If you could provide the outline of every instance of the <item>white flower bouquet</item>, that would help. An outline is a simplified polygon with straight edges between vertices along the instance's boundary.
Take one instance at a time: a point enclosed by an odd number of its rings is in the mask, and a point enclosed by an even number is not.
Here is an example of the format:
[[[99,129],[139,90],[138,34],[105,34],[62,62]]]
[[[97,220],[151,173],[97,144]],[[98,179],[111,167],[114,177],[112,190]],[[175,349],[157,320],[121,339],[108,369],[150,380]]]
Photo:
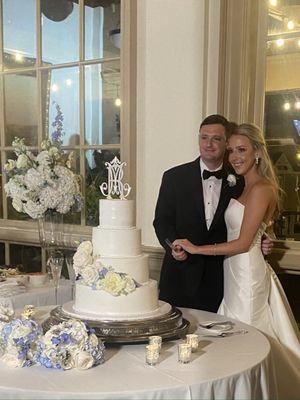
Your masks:
[[[127,274],[122,272],[117,272],[110,266],[105,266],[101,263],[101,259],[99,255],[93,255],[93,247],[91,241],[84,241],[79,246],[73,258],[73,264],[76,276],[76,280],[80,281],[81,284],[89,286],[95,290],[103,290],[114,296],[127,295],[135,290],[140,286],[134,279]]]
[[[41,145],[42,151],[35,156],[24,144],[25,140],[16,137],[12,144],[17,158],[16,160],[9,159],[4,166],[4,170],[7,174],[9,179],[4,188],[8,197],[12,198],[12,206],[19,212],[27,213],[31,218],[36,219],[41,218],[49,210],[56,211],[61,214],[65,214],[71,210],[79,211],[82,205],[82,198],[80,192],[80,177],[71,171],[72,152],[67,157],[61,149],[57,141],[44,140]]]
[[[104,345],[97,337],[92,329],[87,328],[83,322],[73,319],[61,323],[50,328],[38,342],[35,358],[36,362],[41,365],[50,368],[66,370],[74,368],[81,370],[85,370],[104,362]]]
[[[38,341],[42,334],[42,329],[34,320],[26,319],[13,319],[13,320],[5,324],[2,328],[0,335],[0,341],[2,353],[1,360],[3,362],[10,367],[23,367],[32,365],[35,361],[34,360]]]

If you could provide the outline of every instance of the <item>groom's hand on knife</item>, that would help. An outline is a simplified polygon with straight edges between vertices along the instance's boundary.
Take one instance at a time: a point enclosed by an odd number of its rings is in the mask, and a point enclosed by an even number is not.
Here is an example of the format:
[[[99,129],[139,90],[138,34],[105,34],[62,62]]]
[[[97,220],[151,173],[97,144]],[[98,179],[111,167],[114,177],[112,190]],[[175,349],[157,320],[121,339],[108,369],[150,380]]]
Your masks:
[[[172,251],[171,255],[172,253],[173,258],[177,260],[178,261],[184,261],[188,256],[185,250],[183,250],[181,246],[177,245],[175,245],[172,243],[171,243],[169,239],[164,240],[171,249]]]

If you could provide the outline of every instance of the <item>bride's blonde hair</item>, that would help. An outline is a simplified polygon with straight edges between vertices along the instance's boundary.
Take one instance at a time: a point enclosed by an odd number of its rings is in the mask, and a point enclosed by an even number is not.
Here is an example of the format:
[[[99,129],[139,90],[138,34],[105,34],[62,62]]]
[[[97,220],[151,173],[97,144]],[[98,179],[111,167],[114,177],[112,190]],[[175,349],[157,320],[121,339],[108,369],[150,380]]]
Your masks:
[[[250,123],[244,123],[239,125],[231,132],[230,136],[236,135],[240,135],[244,136],[248,138],[254,150],[259,151],[259,156],[260,156],[257,167],[258,173],[268,181],[274,189],[274,193],[276,197],[276,209],[275,214],[279,213],[280,205],[280,199],[279,194],[282,190],[280,187],[277,177],[275,173],[273,165],[268,152],[265,139],[262,131],[259,127],[254,124]]]

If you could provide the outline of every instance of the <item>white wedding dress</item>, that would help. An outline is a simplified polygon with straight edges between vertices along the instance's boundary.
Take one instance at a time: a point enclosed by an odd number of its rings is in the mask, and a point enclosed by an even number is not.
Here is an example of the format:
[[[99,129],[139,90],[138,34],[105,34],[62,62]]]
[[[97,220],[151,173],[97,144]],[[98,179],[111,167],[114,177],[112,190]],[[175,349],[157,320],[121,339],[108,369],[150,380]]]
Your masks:
[[[255,327],[268,336],[272,349],[271,354],[274,362],[278,383],[279,399],[300,399],[300,352],[299,331],[283,289],[278,278],[270,266],[264,259],[261,250],[261,238],[266,227],[264,223],[258,231],[248,252],[224,258],[224,297],[219,309],[218,313],[244,322]],[[225,213],[225,218],[228,234],[228,241],[237,239],[239,235],[244,213],[244,205],[232,198]]]

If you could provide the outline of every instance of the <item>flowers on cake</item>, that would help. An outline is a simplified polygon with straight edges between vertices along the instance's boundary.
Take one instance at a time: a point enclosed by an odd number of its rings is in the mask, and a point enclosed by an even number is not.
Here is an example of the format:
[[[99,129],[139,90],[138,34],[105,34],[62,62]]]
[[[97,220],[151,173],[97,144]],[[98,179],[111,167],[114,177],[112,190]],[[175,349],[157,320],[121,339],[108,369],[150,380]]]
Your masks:
[[[14,319],[2,326],[0,337],[0,341],[2,353],[1,360],[3,362],[10,367],[20,367],[29,366],[33,364],[38,341],[42,334],[42,329],[34,320],[28,319]]]
[[[74,174],[70,168],[71,165],[72,153],[67,156],[60,148],[60,144],[56,141],[44,140],[41,145],[42,151],[35,156],[25,145],[25,138],[15,138],[12,144],[14,152],[17,156],[16,160],[9,159],[4,166],[4,170],[7,174],[9,179],[4,188],[7,196],[12,198],[12,206],[19,212],[27,213],[33,219],[41,218],[48,210],[54,210],[64,215],[72,209],[77,211],[81,208],[82,202],[79,183],[80,180],[78,175]]]
[[[79,320],[73,319],[61,323],[50,328],[43,337],[39,340],[35,357],[36,362],[41,365],[50,368],[66,370],[74,368],[81,370],[85,370],[104,362],[104,345],[97,337],[92,329],[87,328],[85,324]]]
[[[114,296],[127,295],[132,292],[138,287],[140,286],[134,279],[127,274],[122,272],[116,272],[113,267],[102,265],[100,256],[96,255],[93,255],[93,247],[91,241],[84,241],[79,246],[73,258],[75,274],[76,274],[76,279],[82,284],[90,287],[95,290],[103,290]]]

